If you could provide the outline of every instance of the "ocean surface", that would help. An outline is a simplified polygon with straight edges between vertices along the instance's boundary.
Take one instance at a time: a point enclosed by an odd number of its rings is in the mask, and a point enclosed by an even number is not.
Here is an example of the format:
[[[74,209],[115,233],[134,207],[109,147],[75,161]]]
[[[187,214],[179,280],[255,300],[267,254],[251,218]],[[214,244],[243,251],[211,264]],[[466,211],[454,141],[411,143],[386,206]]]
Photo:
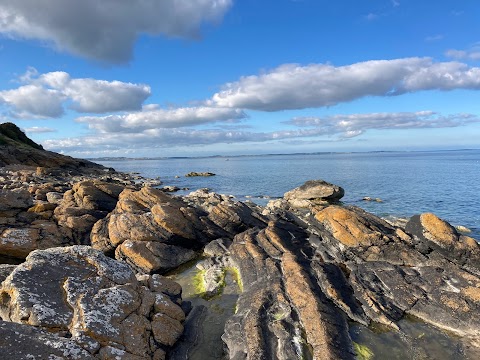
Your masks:
[[[382,217],[398,217],[405,218],[424,212],[432,212],[456,226],[460,225],[472,230],[468,235],[480,241],[480,150],[457,150],[455,151],[345,153],[277,155],[195,158],[170,158],[155,160],[125,160],[103,161],[95,160],[96,162],[123,172],[137,172],[143,176],[153,178],[160,177],[164,185],[173,185],[191,190],[178,193],[183,194],[201,188],[208,188],[219,193],[233,195],[239,200],[250,200],[260,205],[265,205],[270,199],[282,197],[284,193],[312,179],[322,179],[345,188],[344,203],[355,205]],[[191,171],[216,173],[214,177],[184,177]],[[379,198],[383,202],[363,201],[363,197]]]

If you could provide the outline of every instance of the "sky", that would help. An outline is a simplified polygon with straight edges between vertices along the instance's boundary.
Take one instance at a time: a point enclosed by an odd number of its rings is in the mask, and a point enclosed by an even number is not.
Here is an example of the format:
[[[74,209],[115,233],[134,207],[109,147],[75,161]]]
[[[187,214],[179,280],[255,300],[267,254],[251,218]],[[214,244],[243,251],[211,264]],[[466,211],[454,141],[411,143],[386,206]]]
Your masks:
[[[84,158],[117,156],[136,157],[190,156],[346,151],[430,150],[480,148],[480,2],[476,0],[336,0],[129,0],[0,0],[0,122],[13,122],[46,149]]]

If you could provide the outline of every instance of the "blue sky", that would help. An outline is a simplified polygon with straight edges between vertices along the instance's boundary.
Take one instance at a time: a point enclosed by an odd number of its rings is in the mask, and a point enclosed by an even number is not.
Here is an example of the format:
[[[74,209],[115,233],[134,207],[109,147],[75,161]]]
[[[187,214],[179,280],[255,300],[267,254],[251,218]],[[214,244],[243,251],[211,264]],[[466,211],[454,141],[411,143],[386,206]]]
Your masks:
[[[348,0],[330,2],[315,0],[150,0],[121,2],[114,0],[0,0],[0,120],[15,122],[33,139],[48,149],[80,157],[115,156],[184,156],[225,154],[282,153],[326,151],[357,151],[479,148],[480,143],[480,27],[478,23],[480,5],[479,1]]]

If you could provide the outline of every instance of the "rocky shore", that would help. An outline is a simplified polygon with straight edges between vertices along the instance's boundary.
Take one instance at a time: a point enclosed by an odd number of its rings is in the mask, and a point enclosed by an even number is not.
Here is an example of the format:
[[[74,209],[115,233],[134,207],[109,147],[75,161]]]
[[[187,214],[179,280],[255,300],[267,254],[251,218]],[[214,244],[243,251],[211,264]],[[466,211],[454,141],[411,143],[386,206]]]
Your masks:
[[[371,329],[380,327],[397,334],[404,334],[402,322],[411,317],[453,338],[457,347],[451,358],[480,359],[480,247],[475,239],[460,234],[452,226],[430,213],[415,215],[405,224],[392,224],[357,207],[341,205],[344,188],[318,180],[312,180],[263,207],[205,190],[197,190],[185,196],[174,196],[151,185],[156,184],[135,175],[122,174],[95,164],[45,152],[8,127],[0,130],[0,273],[0,359],[187,359],[202,358],[196,350],[207,340],[201,329],[207,315],[216,318],[208,305],[228,294],[235,304],[230,313],[218,315],[221,336],[212,340],[225,353],[203,358],[252,359],[367,359],[375,357],[374,352],[364,353],[351,334],[354,328]],[[182,287],[171,278],[195,262],[195,282]],[[187,293],[202,297],[203,306],[182,298]],[[34,162],[23,163],[28,151],[35,153]]]

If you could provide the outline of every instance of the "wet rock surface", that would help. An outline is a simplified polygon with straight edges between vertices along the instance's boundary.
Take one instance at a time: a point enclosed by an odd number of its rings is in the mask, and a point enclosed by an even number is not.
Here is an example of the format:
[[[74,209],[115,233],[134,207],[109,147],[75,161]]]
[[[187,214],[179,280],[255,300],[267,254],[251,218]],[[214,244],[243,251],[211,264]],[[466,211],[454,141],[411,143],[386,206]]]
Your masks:
[[[433,214],[421,214],[403,222],[388,222],[353,206],[343,206],[339,201],[345,192],[341,187],[318,180],[310,181],[262,207],[201,189],[180,198],[150,186],[161,183],[96,167],[85,172],[73,171],[70,165],[59,165],[58,159],[40,163],[35,158],[33,166],[21,166],[9,163],[0,170],[0,294],[0,353],[10,359],[36,358],[85,359],[203,359],[206,354],[213,359],[354,359],[360,348],[354,341],[359,328],[369,330],[380,325],[409,339],[404,332],[406,319],[411,317],[459,337],[458,351],[446,358],[478,358],[480,351],[480,249],[476,240],[464,235]],[[173,270],[178,273],[194,259],[196,264],[194,284],[186,281],[184,291],[203,300],[191,304],[181,301],[182,289],[178,283],[161,275]],[[207,334],[204,326],[213,326]]]

